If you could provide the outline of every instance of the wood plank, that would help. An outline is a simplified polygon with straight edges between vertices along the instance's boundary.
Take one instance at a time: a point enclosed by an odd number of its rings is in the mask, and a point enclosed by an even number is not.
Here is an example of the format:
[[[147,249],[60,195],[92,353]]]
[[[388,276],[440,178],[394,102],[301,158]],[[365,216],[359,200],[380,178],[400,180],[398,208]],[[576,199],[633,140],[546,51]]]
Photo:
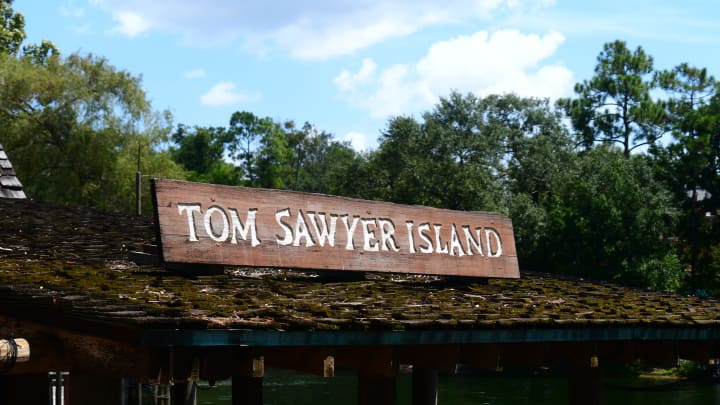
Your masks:
[[[330,270],[391,272],[461,276],[519,278],[519,273],[512,226],[510,219],[497,213],[456,211],[286,191],[223,186],[155,179],[153,183],[157,218],[164,261],[171,263],[192,263]]]

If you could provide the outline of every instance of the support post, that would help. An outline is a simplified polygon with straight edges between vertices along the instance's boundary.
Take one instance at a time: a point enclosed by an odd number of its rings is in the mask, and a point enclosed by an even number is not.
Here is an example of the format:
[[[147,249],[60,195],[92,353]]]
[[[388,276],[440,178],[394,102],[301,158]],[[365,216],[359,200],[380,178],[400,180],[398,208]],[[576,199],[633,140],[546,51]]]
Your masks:
[[[438,374],[437,370],[427,368],[413,367],[412,374],[412,405],[438,405]]]
[[[197,405],[197,384],[193,381],[176,381],[173,385],[171,389],[171,403],[174,405]]]
[[[142,383],[138,380],[127,378],[123,378],[121,382],[121,405],[142,405],[143,401],[142,396]]]
[[[139,216],[142,214],[141,205],[142,195],[141,197],[142,187],[142,176],[140,171],[138,170],[136,173],[136,215]],[[138,161],[139,159],[139,154],[138,156]]]
[[[591,359],[591,364],[579,365],[570,368],[568,379],[568,405],[602,405],[604,402],[604,393],[601,369],[598,367],[597,358],[595,358],[594,363]]]
[[[240,361],[240,366],[233,370],[232,381],[232,405],[263,405],[263,390],[264,368],[264,357],[260,356],[255,358]]]

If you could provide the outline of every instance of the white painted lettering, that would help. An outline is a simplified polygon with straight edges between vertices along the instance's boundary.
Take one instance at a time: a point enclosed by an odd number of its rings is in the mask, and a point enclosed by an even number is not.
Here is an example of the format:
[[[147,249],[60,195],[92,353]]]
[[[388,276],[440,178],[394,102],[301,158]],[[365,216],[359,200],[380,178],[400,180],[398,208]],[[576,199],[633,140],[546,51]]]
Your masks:
[[[218,206],[211,206],[206,210],[204,217],[204,226],[206,232],[210,238],[217,242],[222,242],[227,240],[229,235],[229,225],[228,218],[224,210]],[[212,217],[215,212],[220,213],[221,224],[222,222],[222,228],[218,236],[214,231],[216,221],[212,221]]]
[[[419,246],[421,253],[433,253],[433,247],[431,239],[427,233],[430,229],[430,223],[423,223],[418,226],[418,231],[420,238],[427,244]]]
[[[377,240],[375,237],[375,232],[369,228],[371,225],[376,228],[377,226],[375,219],[367,219],[363,218],[362,221],[363,234],[364,244],[364,251],[371,251],[375,252],[379,251],[379,245]]]
[[[400,250],[394,237],[395,229],[394,223],[389,219],[384,219],[380,218],[382,219],[378,219],[378,227],[380,230],[380,243],[382,251],[387,251],[391,250],[397,252]]]
[[[330,247],[334,247],[336,230],[337,215],[330,214],[330,225],[328,230],[325,213],[317,213],[317,217],[320,221],[321,226],[319,228],[316,218],[316,213],[308,211],[307,214],[314,229],[318,242],[321,247],[324,246],[326,241]]]
[[[293,241],[293,246],[300,246],[300,242],[302,238],[305,238],[305,247],[309,247],[314,246],[314,242],[309,232],[302,210],[298,210],[297,219],[295,229],[295,237]]]
[[[238,233],[243,240],[247,240],[249,230],[251,241],[251,246],[254,247],[260,245],[260,241],[257,237],[256,218],[257,209],[249,209],[246,217],[245,226],[240,219],[237,210],[233,208],[228,209],[230,216],[232,230],[231,243],[237,244],[237,235]]]
[[[406,221],[407,233],[408,237],[409,253],[411,254],[415,254],[416,250],[414,244],[413,225],[414,225],[413,221]]]
[[[188,240],[192,242],[198,241],[195,227],[195,223],[194,219],[193,212],[197,211],[199,214],[201,211],[201,205],[198,203],[179,203],[177,204],[179,215],[181,215],[185,210],[188,223],[189,232],[189,236]]]
[[[481,233],[482,228],[476,228],[477,240],[473,237],[469,226],[465,225],[462,226],[466,241],[467,249],[467,255],[471,256],[473,255],[472,248],[474,247],[477,253],[481,256],[483,256],[483,253],[481,245],[482,240]]]
[[[434,227],[436,246],[436,253],[445,254],[449,253],[448,252],[448,248],[447,243],[443,244],[441,240],[441,234],[440,236],[442,225],[438,224],[435,224]]]
[[[495,229],[491,228],[486,228],[485,230],[487,251],[488,257],[500,257],[502,254],[502,246],[501,239],[499,235]],[[496,250],[493,252],[491,240],[491,234],[495,240]]]
[[[451,233],[450,248],[449,248],[451,256],[455,256],[457,250],[457,256],[460,257],[464,256],[465,254],[463,247],[459,239],[456,226],[454,223],[451,228]]]
[[[346,250],[354,250],[354,244],[353,237],[356,226],[359,220],[359,216],[354,216],[351,225],[348,224],[348,215],[342,215],[340,218],[344,225],[347,232]]]
[[[276,221],[284,231],[284,235],[283,239],[280,239],[279,235],[276,235],[276,240],[278,244],[283,246],[290,245],[293,239],[292,230],[290,226],[281,220],[281,218],[290,216],[290,208],[286,208],[281,210],[277,211],[275,215]]]

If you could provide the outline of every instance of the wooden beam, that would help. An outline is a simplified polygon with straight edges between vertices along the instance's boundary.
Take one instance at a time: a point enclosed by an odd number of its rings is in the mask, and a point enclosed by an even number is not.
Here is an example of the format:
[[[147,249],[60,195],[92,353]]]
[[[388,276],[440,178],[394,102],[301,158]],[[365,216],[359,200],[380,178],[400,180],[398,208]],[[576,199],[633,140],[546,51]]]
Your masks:
[[[461,346],[459,363],[470,365],[480,370],[487,371],[501,371],[504,365],[503,354],[503,349],[501,344],[489,343],[491,344],[479,344],[465,345]]]
[[[676,342],[668,341],[636,341],[636,356],[650,366],[666,368],[676,367],[678,364],[678,352]]]
[[[386,346],[342,346],[336,348],[334,357],[335,367],[344,368],[357,369],[359,374],[390,377],[396,375],[399,364],[396,358],[394,348]]]
[[[295,346],[293,347],[286,347],[268,348],[263,351],[264,359],[266,367],[271,368],[287,369],[325,377],[334,377],[335,361],[334,353],[331,348],[323,347],[305,347]]]
[[[395,349],[395,357],[400,364],[411,364],[415,367],[438,370],[450,373],[454,373],[460,357],[460,348],[455,345],[411,345],[409,346],[400,346]]]
[[[709,341],[679,341],[677,344],[678,356],[682,359],[705,362],[720,355],[720,349],[717,342]]]
[[[27,340],[22,338],[11,338],[9,339],[0,339],[0,366],[11,364],[26,362],[30,360],[30,346]]]
[[[412,373],[412,405],[438,405],[438,371],[432,369],[416,367],[414,365]]]

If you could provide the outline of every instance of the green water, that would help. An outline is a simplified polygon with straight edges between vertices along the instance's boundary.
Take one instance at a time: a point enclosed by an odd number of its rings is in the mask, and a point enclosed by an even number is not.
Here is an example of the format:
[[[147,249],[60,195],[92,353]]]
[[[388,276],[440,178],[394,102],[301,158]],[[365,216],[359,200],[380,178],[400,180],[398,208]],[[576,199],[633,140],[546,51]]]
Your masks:
[[[439,404],[468,405],[500,405],[511,404],[554,405],[566,403],[567,384],[566,379],[554,377],[492,377],[440,376],[439,395]],[[356,403],[356,377],[352,374],[341,374],[329,379],[282,371],[268,370],[264,382],[264,403],[268,405],[308,405],[322,403],[352,405]],[[617,381],[607,381],[605,388],[605,405],[643,404],[662,405],[720,405],[720,385],[701,382],[686,382],[659,381],[651,384],[646,381],[625,378]],[[229,404],[231,399],[230,381],[224,381],[211,388],[205,383],[201,384],[198,396],[198,404],[209,405]],[[398,405],[410,404],[410,388],[411,380],[409,375],[401,375],[398,379]]]

